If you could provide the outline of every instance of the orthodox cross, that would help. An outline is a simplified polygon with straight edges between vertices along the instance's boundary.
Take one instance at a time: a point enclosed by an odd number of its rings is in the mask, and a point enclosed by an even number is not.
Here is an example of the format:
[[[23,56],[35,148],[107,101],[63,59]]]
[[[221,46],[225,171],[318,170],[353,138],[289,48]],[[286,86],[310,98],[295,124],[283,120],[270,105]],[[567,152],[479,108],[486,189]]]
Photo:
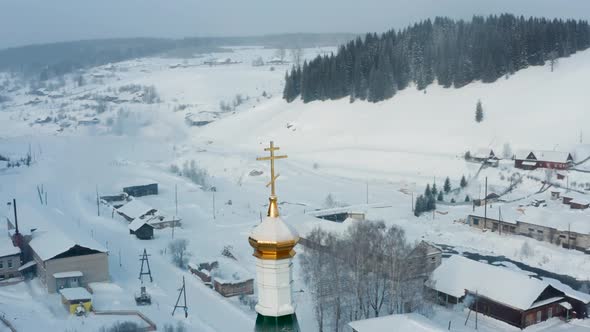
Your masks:
[[[280,147],[275,147],[272,140],[269,147],[264,149],[264,151],[269,151],[271,156],[265,157],[259,157],[255,160],[262,161],[270,160],[271,170],[271,177],[270,182],[265,187],[271,186],[271,197],[276,197],[275,188],[275,183],[280,174],[277,173],[275,177],[274,161],[277,159],[284,159],[288,157],[287,155],[275,155],[275,151],[280,150]]]

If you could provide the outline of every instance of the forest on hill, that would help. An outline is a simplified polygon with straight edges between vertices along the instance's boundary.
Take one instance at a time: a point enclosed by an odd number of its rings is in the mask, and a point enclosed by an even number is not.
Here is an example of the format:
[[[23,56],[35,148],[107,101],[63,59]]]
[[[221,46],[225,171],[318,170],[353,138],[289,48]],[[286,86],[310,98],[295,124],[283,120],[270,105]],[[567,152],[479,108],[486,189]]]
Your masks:
[[[283,97],[288,103],[299,97],[305,102],[350,97],[351,103],[357,99],[376,102],[388,99],[412,83],[421,91],[435,81],[442,86],[459,88],[474,81],[491,82],[529,66],[543,65],[548,61],[554,62],[558,59],[590,47],[590,27],[587,21],[520,17],[509,14],[485,17],[474,16],[471,21],[458,20],[442,17],[426,20],[398,31],[391,30],[380,35],[368,34],[363,38],[359,37],[340,47],[336,54],[321,56],[287,71]]]

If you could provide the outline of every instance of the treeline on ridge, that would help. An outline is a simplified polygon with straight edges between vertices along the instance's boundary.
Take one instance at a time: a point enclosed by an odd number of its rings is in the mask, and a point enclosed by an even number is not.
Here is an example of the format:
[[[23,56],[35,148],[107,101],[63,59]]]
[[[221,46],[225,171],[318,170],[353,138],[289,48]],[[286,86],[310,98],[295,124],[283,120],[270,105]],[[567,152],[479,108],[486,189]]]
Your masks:
[[[520,17],[509,14],[488,17],[474,16],[470,22],[441,17],[426,20],[399,31],[391,30],[380,35],[368,33],[363,39],[359,37],[340,47],[336,54],[319,56],[300,67],[294,67],[287,73],[283,96],[289,103],[300,96],[303,102],[321,100],[338,99],[349,96],[352,103],[356,99],[376,102],[391,98],[399,91],[414,83],[420,91],[436,80],[443,87],[461,87],[476,80],[491,82],[529,66],[543,65],[547,61],[567,56],[590,46],[590,28],[587,21]]]

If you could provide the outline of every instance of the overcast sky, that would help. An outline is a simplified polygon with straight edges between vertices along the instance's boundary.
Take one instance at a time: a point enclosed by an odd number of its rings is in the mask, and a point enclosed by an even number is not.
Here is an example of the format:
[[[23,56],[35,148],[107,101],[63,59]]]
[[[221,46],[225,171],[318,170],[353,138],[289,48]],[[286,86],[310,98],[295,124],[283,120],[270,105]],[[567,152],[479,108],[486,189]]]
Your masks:
[[[289,32],[378,32],[405,26],[420,19],[442,15],[457,18],[469,18],[473,15],[507,12],[526,15],[590,19],[590,0],[353,0],[210,0],[206,1],[198,0],[0,0],[0,48],[36,43],[99,38],[148,36],[159,37],[254,35]]]

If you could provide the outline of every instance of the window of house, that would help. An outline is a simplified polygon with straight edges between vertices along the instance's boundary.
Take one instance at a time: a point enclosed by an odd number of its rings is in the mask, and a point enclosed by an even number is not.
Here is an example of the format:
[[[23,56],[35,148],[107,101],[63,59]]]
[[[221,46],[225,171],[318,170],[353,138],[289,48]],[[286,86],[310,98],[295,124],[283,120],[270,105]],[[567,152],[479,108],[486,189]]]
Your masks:
[[[0,275],[0,280],[4,279],[5,277],[5,275],[1,274]]]
[[[566,237],[566,235],[563,235],[563,234],[558,237],[565,239]]]
[[[12,278],[15,276],[12,274],[8,274],[8,278]]]
[[[529,232],[534,232],[534,229],[532,228],[528,228]]]
[[[8,268],[12,268],[12,259],[8,259],[7,262],[7,266]]]
[[[537,230],[538,235],[539,234],[543,234],[543,231],[541,230]]]
[[[479,225],[479,220],[480,219],[476,218],[471,219],[473,220],[473,225]]]
[[[553,308],[551,307],[549,308],[548,309],[548,317],[549,319],[553,317]]]
[[[3,269],[3,264],[4,264],[3,260],[0,260],[0,269]]]
[[[537,323],[541,322],[542,318],[542,311],[537,311],[536,316],[536,321]]]

